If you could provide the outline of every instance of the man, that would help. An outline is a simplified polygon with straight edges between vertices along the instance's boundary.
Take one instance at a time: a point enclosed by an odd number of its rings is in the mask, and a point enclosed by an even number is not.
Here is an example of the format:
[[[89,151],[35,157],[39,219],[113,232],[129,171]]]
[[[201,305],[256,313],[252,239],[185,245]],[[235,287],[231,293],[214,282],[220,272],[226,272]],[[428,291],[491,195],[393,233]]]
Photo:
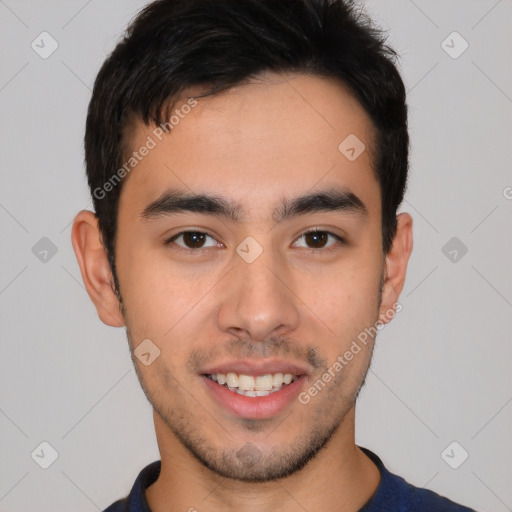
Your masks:
[[[141,11],[98,74],[89,108],[85,139],[87,173],[96,212],[81,211],[74,220],[72,240],[84,283],[102,321],[113,327],[125,326],[135,369],[152,409],[161,459],[142,469],[128,497],[111,505],[106,511],[314,511],[458,511],[471,510],[391,474],[375,454],[354,444],[355,401],[369,368],[377,330],[396,314],[412,247],[412,218],[406,213],[396,214],[406,188],[408,164],[407,112],[404,86],[394,64],[394,52],[384,44],[384,37],[341,0],[158,0]]]

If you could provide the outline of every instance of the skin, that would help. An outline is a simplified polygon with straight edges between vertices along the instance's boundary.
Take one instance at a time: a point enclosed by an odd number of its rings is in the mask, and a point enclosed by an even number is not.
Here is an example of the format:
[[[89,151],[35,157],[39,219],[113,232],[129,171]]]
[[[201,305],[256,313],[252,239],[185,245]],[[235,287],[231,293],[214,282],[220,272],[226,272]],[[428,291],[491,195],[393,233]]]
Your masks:
[[[398,229],[392,248],[385,258],[381,245],[381,192],[372,170],[371,120],[343,84],[313,75],[265,73],[251,82],[214,96],[198,99],[198,105],[136,166],[124,182],[119,205],[118,241],[116,257],[123,311],[111,287],[111,273],[93,212],[83,210],[75,218],[71,238],[86,288],[101,320],[110,327],[126,326],[131,350],[147,337],[162,351],[149,367],[133,358],[142,387],[154,409],[154,424],[163,467],[159,478],[145,493],[153,512],[173,510],[244,511],[359,510],[376,490],[379,482],[379,470],[355,444],[354,427],[356,397],[371,362],[373,339],[306,406],[295,399],[272,419],[250,420],[233,415],[216,403],[198,375],[200,363],[212,365],[244,356],[256,359],[275,357],[303,365],[311,373],[302,390],[307,390],[366,327],[387,322],[403,288],[412,245],[412,217],[406,213],[398,215]],[[218,194],[236,201],[247,213],[241,224],[204,214],[182,213],[149,221],[140,218],[143,208],[171,186],[189,191]],[[281,200],[330,186],[349,187],[368,207],[367,217],[337,212],[310,213],[275,225],[270,216]],[[192,254],[194,245],[182,238],[165,247],[163,241],[191,228],[208,234],[202,254]],[[355,134],[368,148],[352,163],[337,148],[348,134]],[[235,252],[237,246],[250,235],[263,247],[263,253],[249,264]],[[335,248],[332,252],[301,235],[315,228],[346,237],[346,245],[330,237],[323,245]],[[153,129],[136,120],[129,130],[129,147],[139,149]],[[315,349],[317,366],[308,363],[307,353]],[[180,101],[200,91],[189,89]],[[297,468],[299,457],[307,458],[302,468]],[[271,478],[288,471],[293,473],[283,478]],[[313,445],[323,449],[311,454]]]

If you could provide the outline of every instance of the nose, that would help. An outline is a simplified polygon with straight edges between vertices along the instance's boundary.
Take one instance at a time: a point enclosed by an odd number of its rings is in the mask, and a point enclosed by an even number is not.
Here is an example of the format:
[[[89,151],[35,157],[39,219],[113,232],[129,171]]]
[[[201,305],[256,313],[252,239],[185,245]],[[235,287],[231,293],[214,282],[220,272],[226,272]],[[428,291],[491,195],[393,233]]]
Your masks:
[[[293,289],[294,285],[291,274],[277,254],[270,250],[265,250],[253,261],[249,263],[237,255],[235,256],[234,267],[228,274],[223,282],[220,307],[218,311],[218,323],[221,330],[237,336],[247,336],[254,341],[266,341],[272,336],[282,335],[287,332],[297,329],[299,321],[299,311],[298,307],[300,300]]]

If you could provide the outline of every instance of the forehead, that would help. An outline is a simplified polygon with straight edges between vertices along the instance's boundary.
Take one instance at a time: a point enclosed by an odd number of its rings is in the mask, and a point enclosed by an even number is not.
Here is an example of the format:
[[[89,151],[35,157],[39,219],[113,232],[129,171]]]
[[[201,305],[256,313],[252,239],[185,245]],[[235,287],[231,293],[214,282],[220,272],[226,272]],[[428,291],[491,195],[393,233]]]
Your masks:
[[[189,100],[205,91],[198,87],[185,90],[174,105],[169,124],[163,127],[146,126],[136,118],[127,128],[126,144],[129,149],[126,159],[134,152],[139,153],[138,160],[126,178],[120,200],[129,198],[131,207],[137,206],[139,215],[147,203],[156,199],[168,188],[179,188],[193,192],[213,192],[247,204],[247,211],[259,212],[271,198],[298,195],[319,186],[334,184],[348,188],[380,209],[379,188],[373,172],[372,123],[363,108],[344,85],[334,80],[313,75],[264,73],[251,81],[215,95]],[[141,151],[145,146],[152,149]]]

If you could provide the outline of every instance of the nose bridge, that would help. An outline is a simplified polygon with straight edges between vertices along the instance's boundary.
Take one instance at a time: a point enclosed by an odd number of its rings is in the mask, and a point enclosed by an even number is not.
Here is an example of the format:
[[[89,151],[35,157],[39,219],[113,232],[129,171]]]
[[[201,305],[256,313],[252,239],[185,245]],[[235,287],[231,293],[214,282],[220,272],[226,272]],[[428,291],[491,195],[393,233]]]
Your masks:
[[[251,290],[256,294],[268,294],[271,298],[282,293],[281,289],[284,285],[282,282],[283,278],[278,279],[279,274],[284,274],[283,264],[279,260],[279,255],[270,246],[260,252],[253,261],[244,259],[243,255],[237,263],[235,272],[237,273],[238,281],[243,285],[243,289]],[[239,248],[240,252],[248,248],[247,244]],[[255,250],[249,245],[251,251]]]
[[[271,248],[264,247],[253,239],[249,237],[238,246],[233,270],[229,274],[229,282],[219,316],[220,327],[224,329],[245,330],[253,340],[263,340],[269,337],[275,330],[295,329],[298,321],[298,313],[297,306],[294,296],[289,287],[286,269],[279,253]]]

